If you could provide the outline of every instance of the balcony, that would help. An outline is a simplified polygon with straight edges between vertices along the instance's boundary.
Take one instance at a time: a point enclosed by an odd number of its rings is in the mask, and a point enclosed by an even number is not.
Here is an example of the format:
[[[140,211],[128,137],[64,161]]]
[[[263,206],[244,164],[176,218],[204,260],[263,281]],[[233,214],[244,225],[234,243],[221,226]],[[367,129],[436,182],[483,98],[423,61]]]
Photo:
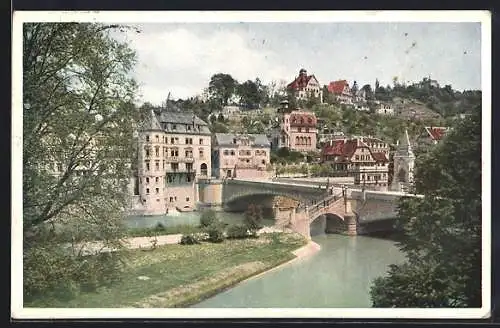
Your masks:
[[[168,162],[172,162],[176,163],[179,162],[180,158],[177,156],[169,156],[171,157],[167,157],[166,160]]]
[[[183,173],[187,174],[188,173],[195,174],[196,172],[197,171],[192,168],[176,168],[174,169],[170,167],[167,167],[165,171],[167,173]]]
[[[192,163],[194,162],[194,158],[192,157],[185,157],[181,159],[183,162],[188,163]]]

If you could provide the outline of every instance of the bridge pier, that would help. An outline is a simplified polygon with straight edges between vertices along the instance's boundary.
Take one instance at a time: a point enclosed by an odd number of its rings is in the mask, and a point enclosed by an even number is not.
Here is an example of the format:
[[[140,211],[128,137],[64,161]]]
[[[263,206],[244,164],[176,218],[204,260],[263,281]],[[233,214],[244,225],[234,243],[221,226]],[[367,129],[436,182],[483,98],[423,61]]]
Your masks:
[[[347,227],[347,235],[351,236],[355,236],[358,234],[357,227],[357,222],[356,215],[352,213],[350,213],[345,215],[344,219],[346,223]]]

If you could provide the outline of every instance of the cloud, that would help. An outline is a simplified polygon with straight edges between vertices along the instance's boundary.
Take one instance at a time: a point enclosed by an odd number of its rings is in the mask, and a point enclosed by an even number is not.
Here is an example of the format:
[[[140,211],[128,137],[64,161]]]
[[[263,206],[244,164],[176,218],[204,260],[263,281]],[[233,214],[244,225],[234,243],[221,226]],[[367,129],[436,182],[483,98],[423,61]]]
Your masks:
[[[189,97],[201,93],[208,85],[210,77],[217,73],[226,73],[230,74],[239,81],[252,80],[259,77],[264,83],[279,79],[290,74],[280,62],[279,54],[270,50],[253,48],[243,35],[230,31],[216,31],[208,35],[204,35],[182,28],[178,28],[170,31],[161,31],[129,35],[130,46],[137,51],[138,59],[135,75],[141,86],[142,100],[160,104],[167,96],[170,91],[173,99]]]

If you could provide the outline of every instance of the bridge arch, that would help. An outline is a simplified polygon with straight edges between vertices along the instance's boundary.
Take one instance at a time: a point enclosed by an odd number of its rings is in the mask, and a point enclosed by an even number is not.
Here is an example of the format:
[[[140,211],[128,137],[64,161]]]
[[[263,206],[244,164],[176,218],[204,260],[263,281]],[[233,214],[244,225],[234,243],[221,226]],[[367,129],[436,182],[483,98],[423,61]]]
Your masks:
[[[325,233],[342,233],[347,231],[347,223],[343,215],[340,213],[327,212],[327,213],[315,216],[310,222],[311,231],[314,230],[316,231],[321,229]]]

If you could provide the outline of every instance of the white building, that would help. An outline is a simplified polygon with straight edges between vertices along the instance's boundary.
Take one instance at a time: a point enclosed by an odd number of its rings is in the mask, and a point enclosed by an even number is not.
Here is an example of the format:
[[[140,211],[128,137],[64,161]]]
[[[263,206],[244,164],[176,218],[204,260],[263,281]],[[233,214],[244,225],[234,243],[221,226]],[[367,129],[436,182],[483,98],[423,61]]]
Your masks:
[[[415,156],[410,143],[408,133],[405,129],[405,134],[401,137],[398,143],[396,151],[394,155],[394,172],[392,181],[391,186],[391,190],[400,192],[409,190],[413,183],[414,173]]]

